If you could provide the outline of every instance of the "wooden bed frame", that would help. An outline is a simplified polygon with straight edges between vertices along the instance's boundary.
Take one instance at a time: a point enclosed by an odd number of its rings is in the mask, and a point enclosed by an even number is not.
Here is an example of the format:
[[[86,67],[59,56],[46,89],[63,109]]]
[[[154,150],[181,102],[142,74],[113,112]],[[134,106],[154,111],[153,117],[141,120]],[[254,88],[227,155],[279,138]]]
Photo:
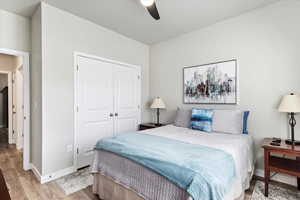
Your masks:
[[[135,192],[131,189],[127,188],[119,183],[116,182],[108,177],[103,175],[99,173],[95,173],[97,174],[93,174],[94,178],[93,191],[93,193],[98,195],[100,199],[105,200],[145,200],[144,198],[140,196]]]

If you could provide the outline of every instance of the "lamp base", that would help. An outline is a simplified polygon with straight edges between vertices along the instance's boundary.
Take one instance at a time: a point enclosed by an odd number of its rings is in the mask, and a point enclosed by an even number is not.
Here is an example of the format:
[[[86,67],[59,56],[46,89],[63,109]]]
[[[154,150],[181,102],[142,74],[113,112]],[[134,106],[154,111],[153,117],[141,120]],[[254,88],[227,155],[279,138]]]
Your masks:
[[[300,145],[300,141],[296,141],[296,139],[293,143],[291,139],[287,139],[286,141],[285,139],[285,143],[289,145],[292,145],[293,144],[297,146]]]

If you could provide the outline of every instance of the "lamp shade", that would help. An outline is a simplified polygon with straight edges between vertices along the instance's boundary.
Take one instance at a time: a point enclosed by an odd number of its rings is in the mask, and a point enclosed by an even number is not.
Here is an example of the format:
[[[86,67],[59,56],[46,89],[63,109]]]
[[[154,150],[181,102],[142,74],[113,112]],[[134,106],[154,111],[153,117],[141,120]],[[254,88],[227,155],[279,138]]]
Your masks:
[[[279,106],[278,109],[279,112],[295,113],[299,113],[300,111],[300,97],[299,95],[291,94],[290,95],[286,95],[283,97]]]
[[[161,98],[159,97],[158,97],[154,99],[151,105],[151,108],[155,109],[160,108],[158,109],[162,109],[166,108],[165,104]]]

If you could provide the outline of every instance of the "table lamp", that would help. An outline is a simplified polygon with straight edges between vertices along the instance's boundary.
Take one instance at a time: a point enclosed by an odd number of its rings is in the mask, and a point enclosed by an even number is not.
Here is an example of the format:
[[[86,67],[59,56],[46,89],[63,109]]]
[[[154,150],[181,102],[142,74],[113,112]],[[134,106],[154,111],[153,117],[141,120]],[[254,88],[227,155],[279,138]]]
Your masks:
[[[164,109],[166,108],[165,104],[161,98],[159,97],[158,97],[154,99],[151,105],[152,110],[153,109],[157,109],[157,121],[156,125],[159,126],[161,125],[159,121],[160,109]]]
[[[299,113],[300,111],[300,96],[292,93],[290,95],[286,95],[283,97],[279,106],[278,109],[279,112],[283,112],[288,113],[288,115],[290,116],[289,123],[290,127],[291,125],[291,139],[285,140],[286,144],[300,145],[300,141],[295,141],[294,136],[294,128],[296,124],[295,113]]]

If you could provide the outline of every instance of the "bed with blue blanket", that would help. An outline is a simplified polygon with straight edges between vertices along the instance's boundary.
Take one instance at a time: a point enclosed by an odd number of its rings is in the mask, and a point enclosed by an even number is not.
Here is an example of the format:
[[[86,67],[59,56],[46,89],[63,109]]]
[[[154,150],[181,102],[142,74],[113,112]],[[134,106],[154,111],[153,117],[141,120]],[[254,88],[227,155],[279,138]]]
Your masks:
[[[105,200],[116,199],[130,200],[135,199],[157,200],[159,199],[166,200],[170,199],[179,200],[230,200],[243,199],[244,191],[249,187],[249,183],[252,175],[254,163],[253,152],[253,142],[251,136],[245,135],[235,135],[216,133],[210,133],[200,132],[195,130],[168,125],[164,127],[138,132],[127,133],[117,136],[102,139],[97,142],[95,158],[92,167],[92,171],[94,174],[94,182],[93,191]]]

